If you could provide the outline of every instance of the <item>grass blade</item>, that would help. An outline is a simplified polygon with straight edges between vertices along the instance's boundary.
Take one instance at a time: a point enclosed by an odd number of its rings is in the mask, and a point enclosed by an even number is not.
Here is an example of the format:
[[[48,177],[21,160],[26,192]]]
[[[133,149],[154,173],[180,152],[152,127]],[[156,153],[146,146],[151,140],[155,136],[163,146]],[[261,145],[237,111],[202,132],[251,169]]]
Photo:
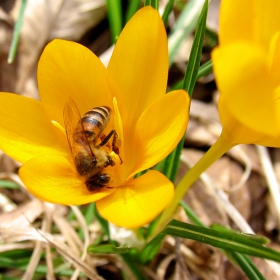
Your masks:
[[[173,62],[174,58],[183,40],[193,32],[197,23],[202,7],[204,3],[204,0],[192,0],[188,1],[181,13],[174,28],[171,33],[168,40],[169,58],[169,64],[170,66]]]
[[[122,8],[121,1],[119,0],[107,0],[107,4],[108,16],[110,26],[112,42],[114,43],[116,42],[118,37],[121,32],[122,28]]]
[[[169,0],[169,1],[166,6],[164,12],[162,16],[162,19],[166,27],[168,20],[169,14],[171,13],[175,0]]]
[[[264,246],[258,242],[256,238],[252,238],[248,235],[239,234],[230,232],[213,230],[208,228],[187,224],[176,220],[172,220],[166,227],[162,232],[171,235],[183,238],[187,238],[201,242],[211,245],[215,247],[237,252],[244,254],[272,260],[280,262],[280,253]]]
[[[198,22],[197,30],[195,34],[193,45],[191,51],[187,68],[184,79],[183,87],[189,94],[192,98],[193,89],[197,79],[197,76],[200,64],[203,44],[205,32],[208,7],[208,0],[205,1],[205,2],[200,16]]]
[[[21,28],[22,27],[24,12],[26,7],[27,1],[28,0],[22,0],[21,2],[18,19],[17,20],[13,34],[13,37],[9,53],[8,58],[8,62],[9,64],[13,62],[16,54],[19,40]]]
[[[130,0],[128,6],[125,16],[125,23],[127,23],[131,17],[135,14],[136,11],[140,8],[141,2],[140,0]]]

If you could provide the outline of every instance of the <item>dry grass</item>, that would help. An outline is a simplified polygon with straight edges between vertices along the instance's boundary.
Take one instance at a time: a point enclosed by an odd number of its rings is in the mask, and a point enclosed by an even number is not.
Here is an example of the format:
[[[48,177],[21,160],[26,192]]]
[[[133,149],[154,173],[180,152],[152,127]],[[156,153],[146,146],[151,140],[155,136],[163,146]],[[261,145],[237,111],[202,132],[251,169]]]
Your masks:
[[[18,185],[18,189],[0,188],[0,263],[4,261],[7,253],[18,252],[15,263],[0,269],[0,275],[20,279],[135,279],[129,268],[119,255],[91,255],[87,253],[87,246],[99,240],[106,241],[99,223],[94,219],[87,225],[80,207],[67,207],[43,202],[31,196],[27,191],[17,175],[19,165],[1,152],[0,157],[0,178]],[[234,148],[212,166],[190,190],[184,199],[205,224],[210,225],[216,223],[227,225],[242,231],[265,235],[272,240],[271,247],[279,250],[279,219],[280,215],[279,200],[279,150],[245,145]],[[107,62],[110,55],[110,36],[107,22],[103,20],[106,16],[105,0],[67,0],[62,1],[48,0],[28,1],[26,16],[22,30],[20,43],[15,62],[11,65],[6,62],[12,37],[13,27],[18,13],[19,1],[6,1],[0,3],[0,64],[0,90],[18,93],[29,97],[38,98],[36,79],[36,66],[42,50],[48,41],[56,37],[80,41],[99,55],[103,53],[102,60]],[[182,240],[172,237],[167,237],[159,253],[149,266],[141,267],[143,273],[151,279],[247,279],[244,275],[230,263],[220,251],[210,246],[189,240]],[[212,74],[199,81],[195,89],[185,147],[181,159],[181,164],[178,179],[200,158],[208,147],[214,143],[221,129],[216,104],[217,97]],[[176,63],[170,70],[170,85],[183,76],[187,59],[186,50],[176,57]],[[255,263],[267,279],[280,279],[279,265],[256,259]],[[212,1],[210,8],[209,24],[215,27],[217,22],[217,6],[219,1]],[[183,210],[178,210],[177,219],[189,222]],[[26,265],[20,266],[19,261],[27,257]],[[209,59],[207,47],[202,59]],[[186,43],[184,47],[189,48],[191,44]],[[174,20],[176,14],[170,18]]]

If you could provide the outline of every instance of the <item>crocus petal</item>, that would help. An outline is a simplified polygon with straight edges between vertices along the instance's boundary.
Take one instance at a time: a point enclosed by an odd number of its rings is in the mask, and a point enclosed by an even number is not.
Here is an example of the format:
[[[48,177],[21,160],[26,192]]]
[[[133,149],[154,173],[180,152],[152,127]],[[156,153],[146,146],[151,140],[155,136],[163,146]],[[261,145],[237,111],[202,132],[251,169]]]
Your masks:
[[[258,42],[260,42],[263,47],[264,45],[266,49],[268,49],[270,44],[271,40],[275,33],[279,32],[280,28],[279,15],[280,5],[280,1],[268,0],[267,1],[257,0],[258,1],[250,0],[254,2],[252,2],[252,7],[254,7],[256,12],[255,13],[255,18],[254,16],[255,24],[255,32]]]
[[[147,107],[151,103],[165,94],[167,82],[168,62],[167,40],[164,25],[157,11],[150,7],[145,7],[136,13],[125,27],[119,37],[108,67],[108,70],[118,85],[123,96],[124,104],[119,101],[119,97],[115,95],[118,100],[118,103],[124,124],[124,126],[133,131],[133,127],[141,114]]]
[[[271,137],[277,137],[280,133],[279,115],[280,111],[279,95],[278,97],[270,77],[265,55],[258,46],[239,42],[234,44],[215,49],[212,55],[216,78],[221,95],[219,101],[219,109],[221,121],[225,129],[230,128],[229,123],[231,119],[235,119],[241,124],[261,133],[264,133]],[[233,53],[237,53],[239,57],[237,60]],[[244,134],[244,138],[248,137]]]
[[[149,107],[144,112],[137,123],[135,133],[135,139],[130,143],[126,143],[126,151],[135,157],[131,157],[131,161],[128,165],[133,173],[130,176],[135,174],[154,165],[166,157],[176,146],[183,136],[186,129],[189,117],[188,113],[190,100],[188,93],[183,90],[177,90],[167,94],[162,98],[156,101]]]
[[[138,178],[127,183],[127,185],[120,187],[112,194],[96,202],[97,208],[102,216],[109,221],[119,226],[127,228],[138,228],[150,222],[172,201],[174,190],[173,184],[163,175],[156,171],[150,171]]]
[[[280,1],[270,0],[267,1],[259,0],[237,1],[233,0],[227,0],[221,2],[219,32],[219,39],[221,45],[239,40],[244,40],[259,43],[264,47],[268,49],[272,36],[280,30],[280,23],[278,19],[280,7]]]
[[[89,203],[97,200],[113,192],[115,189],[104,188],[95,192],[88,191],[83,179],[83,178],[78,177],[73,165],[70,159],[62,156],[46,155],[32,159],[24,164],[20,169],[19,173],[20,177],[31,193],[35,196],[44,201],[68,205],[77,205]]]
[[[241,40],[254,41],[255,39],[254,26],[255,12],[253,8],[255,4],[256,0],[241,1],[229,0],[221,1],[220,13],[219,24],[219,36],[220,46],[237,40]]]
[[[271,41],[269,56],[270,74],[273,80],[276,85],[280,85],[280,63],[279,65],[280,57],[280,31],[273,36],[273,37]]]
[[[106,105],[112,108],[112,98],[111,91],[115,90],[113,83],[101,61],[87,48],[79,44],[73,42],[56,39],[46,46],[40,59],[38,67],[38,83],[40,95],[46,111],[49,115],[51,120],[54,120],[63,125],[63,109],[70,96],[74,100],[82,114],[93,107]]]
[[[1,149],[10,156],[22,163],[23,163],[34,157],[44,154],[62,154],[67,155],[69,152],[66,142],[66,138],[59,137],[59,133],[55,127],[48,118],[40,101],[14,94],[1,92],[0,95],[1,113],[0,122],[0,137]]]

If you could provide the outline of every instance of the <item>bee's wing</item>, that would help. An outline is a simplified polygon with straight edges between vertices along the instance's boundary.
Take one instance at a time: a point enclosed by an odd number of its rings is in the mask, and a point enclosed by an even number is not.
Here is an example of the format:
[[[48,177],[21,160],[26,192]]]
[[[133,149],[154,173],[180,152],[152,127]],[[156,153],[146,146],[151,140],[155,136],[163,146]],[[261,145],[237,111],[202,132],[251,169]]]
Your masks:
[[[64,108],[63,115],[65,128],[68,142],[72,156],[75,157],[76,153],[75,149],[77,148],[77,143],[80,147],[81,145],[85,151],[92,157],[93,155],[89,142],[85,135],[84,130],[83,124],[80,122],[81,118],[81,116],[78,108],[76,104],[73,99],[69,98],[69,99]]]

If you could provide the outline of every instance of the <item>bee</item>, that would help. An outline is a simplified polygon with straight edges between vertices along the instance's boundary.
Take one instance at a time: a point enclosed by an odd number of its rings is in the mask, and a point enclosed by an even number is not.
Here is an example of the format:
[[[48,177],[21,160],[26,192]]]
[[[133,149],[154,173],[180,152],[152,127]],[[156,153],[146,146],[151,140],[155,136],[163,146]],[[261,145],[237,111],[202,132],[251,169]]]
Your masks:
[[[73,159],[74,164],[78,174],[84,178],[86,186],[89,191],[95,191],[105,187],[110,188],[109,185],[111,181],[111,176],[103,172],[106,167],[115,165],[115,163],[109,155],[110,148],[119,156],[119,150],[117,143],[118,135],[114,129],[109,132],[107,136],[103,132],[107,126],[110,120],[111,112],[110,108],[105,106],[95,107],[87,112],[81,117],[77,106],[73,100],[69,99],[64,108],[63,114],[66,133],[68,142]],[[112,143],[110,147],[109,142],[112,137]]]

